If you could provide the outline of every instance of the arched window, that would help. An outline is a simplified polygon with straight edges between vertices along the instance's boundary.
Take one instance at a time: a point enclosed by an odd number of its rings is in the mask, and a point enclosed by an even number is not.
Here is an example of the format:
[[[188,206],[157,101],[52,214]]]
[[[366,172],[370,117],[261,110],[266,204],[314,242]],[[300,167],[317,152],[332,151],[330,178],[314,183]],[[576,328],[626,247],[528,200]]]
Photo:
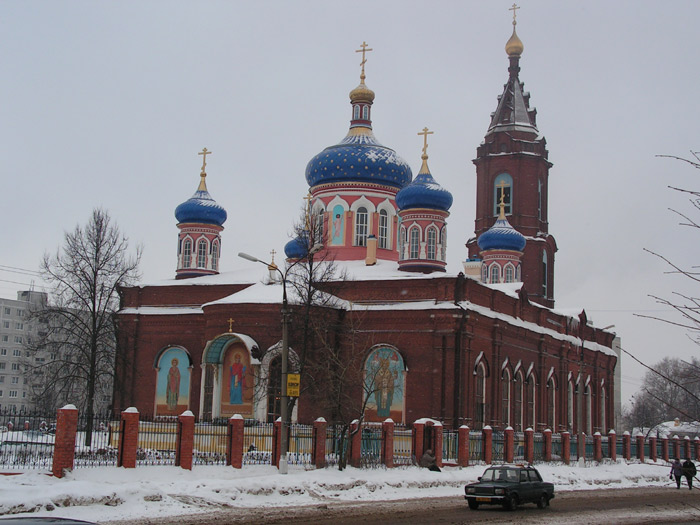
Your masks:
[[[600,425],[601,433],[605,434],[607,432],[606,417],[606,392],[604,387],[601,387],[600,396]]]
[[[437,232],[434,227],[430,227],[427,231],[427,260],[435,260],[436,256],[437,236]]]
[[[197,247],[197,268],[206,268],[207,244],[205,240],[199,240]]]
[[[511,376],[509,371],[506,367],[503,372],[502,377],[502,410],[501,408],[502,415],[502,419],[504,427],[510,426],[511,398],[510,400],[511,380]]]
[[[388,213],[385,209],[381,209],[379,213],[378,240],[378,247],[386,250],[389,246],[389,220]]]
[[[574,386],[572,381],[569,381],[568,385],[567,421],[567,427],[569,431],[573,431],[574,413]]]
[[[511,283],[515,282],[515,273],[514,268],[511,264],[507,264],[505,268],[505,272],[504,281],[506,283]]]
[[[406,237],[407,233],[405,228],[402,226],[399,230],[399,260],[404,260],[405,258],[405,253]]]
[[[359,207],[355,213],[356,226],[355,227],[355,246],[366,246],[366,242],[368,233],[368,213],[366,207]]]
[[[523,379],[522,372],[519,370],[514,379],[513,402],[513,426],[516,431],[522,431],[524,418],[523,417]]]
[[[537,430],[536,423],[537,422],[536,415],[536,407],[535,403],[536,395],[536,381],[534,375],[531,375],[528,380],[527,395],[527,414],[528,412],[527,425],[534,430]]]
[[[440,241],[442,249],[441,252],[443,262],[444,261],[446,261],[447,241],[447,228],[448,227],[444,226],[441,231]]]
[[[542,263],[542,294],[544,298],[548,298],[548,265],[547,252],[543,250]]]
[[[488,283],[488,267],[487,265],[482,263],[481,269],[482,271],[482,282],[484,283]]]
[[[367,106],[362,106],[362,118],[365,120],[369,120],[369,107]]]
[[[589,384],[585,388],[584,393],[586,405],[586,419],[584,432],[588,435],[592,435],[592,393]]]
[[[183,247],[183,268],[189,268],[191,265],[192,241],[189,239],[185,239]]]
[[[490,267],[490,278],[489,283],[494,284],[499,283],[500,279],[500,273],[498,264],[493,263]]]
[[[212,270],[217,271],[218,269],[219,250],[219,246],[217,242],[214,242],[212,246]]]
[[[315,219],[315,238],[317,243],[324,244],[324,213],[322,209],[318,211]]]
[[[556,427],[555,429],[556,421],[556,387],[553,378],[550,378],[547,384],[547,425],[550,430],[556,432]]]
[[[486,385],[485,379],[486,375],[483,363],[480,363],[477,368],[475,386],[476,386],[475,393],[475,418],[476,428],[480,429],[484,427],[486,415]]]
[[[418,259],[420,251],[420,232],[418,227],[414,227],[410,229],[410,235],[409,252],[410,250],[409,259]]]
[[[513,182],[512,177],[506,173],[502,173],[497,176],[494,181],[494,215],[498,216],[500,212],[500,207],[501,195],[504,195],[505,212],[506,216],[512,213],[513,191],[512,193]]]
[[[357,120],[360,118],[360,109],[359,105],[355,105],[353,109],[353,117],[356,121]]]

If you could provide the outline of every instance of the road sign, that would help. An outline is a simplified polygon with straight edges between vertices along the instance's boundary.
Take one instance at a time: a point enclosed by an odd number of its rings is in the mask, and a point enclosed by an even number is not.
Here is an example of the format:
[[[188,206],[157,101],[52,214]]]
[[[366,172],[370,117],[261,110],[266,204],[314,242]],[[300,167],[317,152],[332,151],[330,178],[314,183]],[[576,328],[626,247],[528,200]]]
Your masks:
[[[287,396],[292,397],[299,397],[300,389],[300,374],[287,374]]]

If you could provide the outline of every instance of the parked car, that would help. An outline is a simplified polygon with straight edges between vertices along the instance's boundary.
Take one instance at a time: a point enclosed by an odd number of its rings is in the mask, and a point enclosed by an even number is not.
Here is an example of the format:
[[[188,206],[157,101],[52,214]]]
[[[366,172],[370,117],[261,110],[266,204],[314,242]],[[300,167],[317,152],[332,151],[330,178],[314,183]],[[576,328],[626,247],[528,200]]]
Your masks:
[[[544,482],[540,474],[533,466],[503,465],[488,468],[476,483],[472,483],[465,486],[465,497],[471,510],[476,510],[482,504],[499,504],[510,510],[514,510],[518,505],[526,503],[536,503],[539,508],[545,508],[554,497],[554,487],[552,483]]]

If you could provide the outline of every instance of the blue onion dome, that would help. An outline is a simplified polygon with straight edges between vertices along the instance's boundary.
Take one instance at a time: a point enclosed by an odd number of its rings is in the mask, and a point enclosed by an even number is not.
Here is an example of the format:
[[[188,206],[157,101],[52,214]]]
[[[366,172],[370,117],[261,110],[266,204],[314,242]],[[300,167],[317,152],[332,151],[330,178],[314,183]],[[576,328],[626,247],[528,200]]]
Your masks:
[[[522,252],[526,244],[526,240],[524,236],[512,227],[505,216],[503,201],[500,206],[500,212],[499,217],[492,227],[481,235],[477,240],[477,244],[482,251],[497,249],[502,250],[509,250]]]
[[[307,255],[309,246],[308,233],[304,231],[302,234],[286,243],[284,250],[285,254],[288,259],[301,259]]]
[[[203,169],[201,176],[201,180],[198,189],[191,198],[176,207],[175,214],[178,223],[196,223],[213,224],[221,227],[227,219],[227,211],[215,201],[208,192],[205,181],[206,174]]]
[[[424,153],[422,156],[423,163],[420,172],[413,181],[398,192],[396,196],[396,203],[400,210],[416,208],[423,208],[448,211],[453,203],[453,196],[449,191],[438,184],[430,173],[427,163],[428,155]]]
[[[310,187],[323,184],[355,182],[366,183],[376,183],[401,188],[412,180],[412,172],[409,165],[393,150],[380,144],[373,134],[371,119],[371,109],[375,96],[374,92],[365,85],[364,61],[360,84],[349,93],[352,109],[352,117],[348,134],[340,143],[328,147],[314,157],[306,166],[306,180]]]

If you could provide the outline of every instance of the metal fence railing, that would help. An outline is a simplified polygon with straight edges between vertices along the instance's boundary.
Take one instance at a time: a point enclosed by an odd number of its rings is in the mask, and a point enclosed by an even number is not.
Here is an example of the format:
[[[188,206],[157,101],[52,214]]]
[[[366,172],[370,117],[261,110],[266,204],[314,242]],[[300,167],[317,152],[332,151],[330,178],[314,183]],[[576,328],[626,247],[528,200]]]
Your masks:
[[[380,425],[364,424],[361,433],[361,466],[364,468],[375,468],[381,465],[382,430]]]
[[[521,463],[525,461],[525,436],[524,432],[514,432],[514,454],[513,458],[515,463]]]
[[[442,452],[442,459],[443,463],[457,463],[458,459],[458,444],[459,430],[446,430],[443,431]]]
[[[404,425],[395,425],[394,438],[393,463],[397,466],[405,466],[413,464],[412,451],[412,430]]]
[[[469,436],[469,460],[470,464],[479,463],[483,462],[483,437],[482,432],[478,431],[470,431]]]
[[[545,459],[545,445],[544,434],[540,433],[534,433],[533,438],[533,444],[534,448],[533,453],[533,458],[534,462],[543,462]]]
[[[505,436],[504,432],[500,431],[494,431],[492,435],[492,444],[493,448],[492,455],[492,463],[505,463],[505,455],[504,451],[505,447]]]

